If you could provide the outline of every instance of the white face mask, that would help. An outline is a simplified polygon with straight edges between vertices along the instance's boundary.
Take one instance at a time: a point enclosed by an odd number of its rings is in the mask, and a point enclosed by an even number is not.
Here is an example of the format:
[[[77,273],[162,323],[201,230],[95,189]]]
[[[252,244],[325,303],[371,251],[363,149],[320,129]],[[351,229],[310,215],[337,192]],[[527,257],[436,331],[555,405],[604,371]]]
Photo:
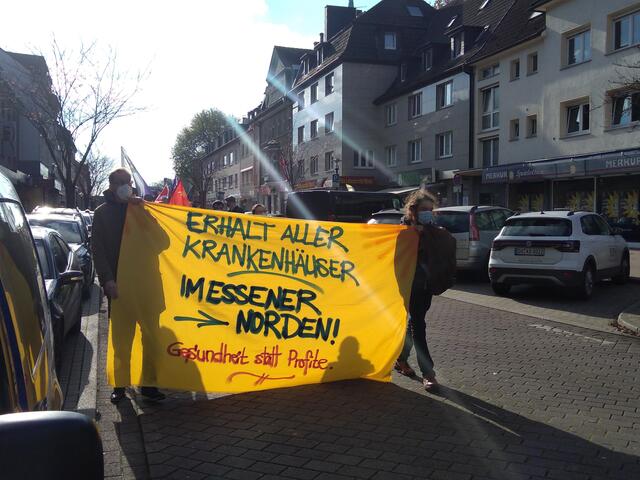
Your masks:
[[[132,189],[131,185],[125,184],[127,185],[122,185],[117,188],[115,193],[117,198],[122,202],[126,202],[132,197],[133,193],[133,189]]]
[[[418,214],[418,222],[423,225],[433,223],[433,212],[431,211],[420,211]]]

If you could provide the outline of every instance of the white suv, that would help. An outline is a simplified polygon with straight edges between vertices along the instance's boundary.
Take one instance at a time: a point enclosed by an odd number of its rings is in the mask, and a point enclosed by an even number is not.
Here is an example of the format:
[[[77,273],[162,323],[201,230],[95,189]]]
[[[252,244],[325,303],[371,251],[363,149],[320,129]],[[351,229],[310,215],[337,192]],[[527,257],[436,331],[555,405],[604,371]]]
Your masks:
[[[601,216],[588,212],[554,211],[521,214],[510,217],[493,243],[489,265],[489,274],[494,292],[499,295],[509,294],[511,286],[523,284],[554,285],[571,288],[584,298],[592,297],[596,282],[611,277],[616,283],[623,284],[628,281],[630,273],[630,259],[628,247],[624,239],[613,231]]]

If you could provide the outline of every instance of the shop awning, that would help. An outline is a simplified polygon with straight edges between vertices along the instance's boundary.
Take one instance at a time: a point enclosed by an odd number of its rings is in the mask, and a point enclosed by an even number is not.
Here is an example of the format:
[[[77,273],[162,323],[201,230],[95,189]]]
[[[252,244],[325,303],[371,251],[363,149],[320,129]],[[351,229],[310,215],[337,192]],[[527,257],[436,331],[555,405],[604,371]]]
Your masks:
[[[503,165],[482,169],[482,183],[517,183],[560,178],[577,177],[623,173],[640,173],[640,150],[634,149],[567,157]]]

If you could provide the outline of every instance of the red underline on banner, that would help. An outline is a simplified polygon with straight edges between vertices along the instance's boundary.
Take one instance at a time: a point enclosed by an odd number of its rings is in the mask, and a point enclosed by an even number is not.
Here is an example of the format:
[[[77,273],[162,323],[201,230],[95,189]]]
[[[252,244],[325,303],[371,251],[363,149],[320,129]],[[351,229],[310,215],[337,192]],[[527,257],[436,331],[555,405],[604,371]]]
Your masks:
[[[242,375],[246,375],[254,377],[258,379],[254,384],[256,386],[263,384],[267,380],[289,380],[295,378],[295,375],[284,377],[272,377],[268,374],[264,374],[264,373],[260,375],[249,372],[235,372],[228,376],[227,383],[231,383],[233,379],[237,376]]]

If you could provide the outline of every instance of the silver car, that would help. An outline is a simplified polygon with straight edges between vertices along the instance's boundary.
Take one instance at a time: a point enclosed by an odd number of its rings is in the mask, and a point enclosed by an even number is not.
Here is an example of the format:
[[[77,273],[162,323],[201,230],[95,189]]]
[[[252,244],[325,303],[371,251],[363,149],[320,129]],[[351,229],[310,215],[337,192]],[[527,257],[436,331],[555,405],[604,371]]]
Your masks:
[[[488,265],[492,243],[502,228],[507,218],[513,215],[512,211],[503,207],[495,206],[454,206],[439,208],[434,211],[435,217],[435,223],[449,231],[456,240],[457,244],[456,258],[458,269],[478,272],[484,278],[488,278]]]

